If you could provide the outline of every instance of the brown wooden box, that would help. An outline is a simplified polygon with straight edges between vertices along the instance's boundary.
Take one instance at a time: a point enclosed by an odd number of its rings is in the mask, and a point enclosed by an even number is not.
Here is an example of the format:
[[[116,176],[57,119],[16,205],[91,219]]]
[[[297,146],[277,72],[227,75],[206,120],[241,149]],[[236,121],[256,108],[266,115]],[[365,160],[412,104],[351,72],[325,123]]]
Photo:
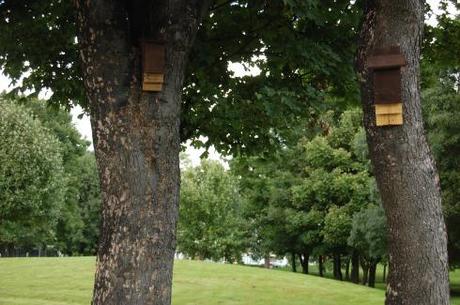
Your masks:
[[[165,47],[163,44],[152,42],[142,42],[142,57],[143,79],[143,85],[142,87],[144,91],[161,91],[164,80],[165,58]]]
[[[143,64],[143,73],[164,73],[165,59],[165,46],[162,44],[151,42],[143,42],[143,58],[142,56]]]
[[[379,49],[374,51],[373,55],[369,57],[367,64],[372,71],[373,77],[373,86],[376,122],[376,126],[397,125],[403,124],[402,102],[401,67],[406,64],[405,58],[401,53],[399,47],[388,47],[390,48]]]
[[[392,104],[376,104],[375,106],[376,126],[397,125],[402,125],[403,121],[403,112],[402,103],[394,103]]]
[[[374,92],[374,104],[386,104],[401,103],[402,99],[401,94],[402,89],[401,86],[401,77],[400,68],[398,68],[374,70],[373,76]]]

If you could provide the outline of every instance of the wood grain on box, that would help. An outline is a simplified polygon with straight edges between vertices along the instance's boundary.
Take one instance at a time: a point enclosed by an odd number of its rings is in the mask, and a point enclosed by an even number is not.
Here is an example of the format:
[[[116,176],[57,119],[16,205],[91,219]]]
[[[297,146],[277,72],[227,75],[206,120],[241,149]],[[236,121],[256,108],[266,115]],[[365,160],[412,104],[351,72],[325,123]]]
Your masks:
[[[143,78],[143,85],[142,87],[143,91],[152,91],[156,92],[161,91],[163,86],[164,80],[165,58],[165,46],[159,43],[153,42],[144,41],[142,44],[142,56]]]

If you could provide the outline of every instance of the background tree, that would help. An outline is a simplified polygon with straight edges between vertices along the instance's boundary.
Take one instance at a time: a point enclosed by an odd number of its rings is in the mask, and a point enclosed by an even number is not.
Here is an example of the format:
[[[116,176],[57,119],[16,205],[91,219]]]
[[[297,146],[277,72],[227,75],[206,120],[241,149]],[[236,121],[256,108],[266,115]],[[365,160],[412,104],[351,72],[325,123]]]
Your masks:
[[[248,156],[236,158],[231,161],[231,170],[235,176],[239,177],[239,187],[243,197],[245,198],[245,203],[243,211],[243,217],[247,223],[248,237],[248,250],[253,257],[259,259],[264,257],[266,267],[270,266],[269,260],[272,253],[280,254],[284,255],[286,252],[290,252],[294,257],[296,254],[292,247],[292,236],[287,234],[285,225],[286,225],[284,212],[271,204],[273,195],[280,198],[276,193],[277,189],[271,178],[273,173],[278,169],[275,156],[272,155],[265,158],[260,156]],[[286,183],[286,175],[279,175],[279,185]],[[292,268],[296,269],[295,260]],[[286,189],[281,192],[285,195]]]
[[[428,133],[428,137],[439,168],[444,210],[448,232],[449,260],[452,266],[460,264],[460,232],[457,224],[460,219],[460,206],[458,202],[460,186],[460,161],[458,152],[460,148],[460,140],[459,136],[460,128],[457,118],[460,113],[460,95],[455,86],[454,82],[445,76],[436,86],[425,90],[423,95],[424,105],[424,111],[426,118]]]
[[[80,193],[81,168],[85,166],[80,159],[86,152],[89,142],[82,139],[81,136],[72,123],[71,115],[60,106],[56,105],[50,108],[46,101],[17,96],[16,95],[15,100],[30,109],[35,118],[41,122],[58,140],[61,150],[64,173],[63,177],[66,187],[66,191],[63,204],[56,228],[56,247],[66,255],[70,255],[78,253],[80,249],[80,242],[83,238],[83,228],[86,226],[81,217],[79,202],[79,198],[86,195]],[[93,178],[98,179],[96,174]]]
[[[64,204],[65,186],[61,150],[58,141],[52,133],[47,129],[24,108],[2,98],[0,102],[0,156],[0,198],[0,242],[4,255],[15,255],[10,251],[16,246],[26,247],[41,246],[46,243],[53,241],[56,233],[55,228]]]
[[[242,255],[247,248],[246,226],[242,217],[243,199],[239,192],[238,180],[217,161],[207,161],[203,160],[199,166],[186,168],[182,175],[182,190],[180,210],[180,218],[178,226],[178,250],[188,256],[194,258],[219,260],[223,259],[228,262],[240,262]]]
[[[311,132],[311,138],[305,137],[301,138],[295,147],[287,146],[273,153],[249,158],[239,158],[231,162],[232,170],[241,176],[240,180],[243,194],[249,199],[245,214],[251,224],[251,231],[254,237],[263,247],[265,255],[272,253],[283,255],[289,254],[293,268],[297,257],[301,264],[303,272],[308,273],[308,261],[313,254],[323,263],[325,256],[335,257],[334,269],[336,277],[341,279],[341,256],[348,257],[350,250],[347,241],[350,233],[352,216],[365,206],[376,201],[375,184],[369,173],[369,162],[366,155],[363,130],[360,126],[360,111],[350,110],[338,117],[331,112],[326,113],[323,122],[325,136],[319,135],[315,132]],[[250,247],[253,252],[260,248]],[[360,267],[355,263],[355,272]]]
[[[460,82],[459,78],[460,64],[460,53],[451,50],[457,50],[460,46],[460,19],[458,14],[452,17],[447,14],[446,7],[443,12],[437,19],[438,23],[435,27],[427,26],[427,34],[424,40],[422,66],[422,86],[423,90],[422,99],[423,112],[428,132],[428,139],[430,143],[439,169],[443,203],[446,220],[448,235],[449,262],[452,267],[460,264],[460,232],[457,224],[460,220],[460,206],[458,201],[460,182],[459,170],[460,162],[458,153],[460,144],[458,136],[460,129],[460,124],[457,118],[460,110],[459,105],[459,94],[458,87]]]
[[[80,238],[76,240],[77,252],[78,254],[89,255],[95,255],[96,253],[99,236],[100,223],[101,219],[100,214],[101,203],[99,183],[95,157],[93,152],[86,152],[84,155],[79,157],[77,161],[78,167],[72,174],[76,179],[72,181],[74,187],[78,189],[77,203],[78,205],[78,216],[82,225],[81,232],[78,234]]]
[[[353,215],[351,231],[348,240],[348,244],[359,252],[362,266],[363,266],[363,278],[362,283],[367,284],[371,287],[375,287],[375,283],[377,264],[387,255],[386,240],[386,221],[383,209],[377,205],[369,205],[368,207],[364,208],[359,212]]]
[[[333,258],[333,272],[334,278],[341,280],[343,279],[342,270],[342,253],[346,253],[346,241],[351,229],[351,218],[345,207],[333,206],[329,208],[324,220],[324,227],[322,231],[324,239],[324,243],[327,249],[332,252]]]
[[[57,219],[50,230],[51,234],[46,243],[65,255],[84,254],[95,254],[100,218],[100,202],[99,185],[95,163],[94,153],[86,152],[89,143],[81,138],[81,136],[73,125],[70,114],[58,106],[48,107],[46,101],[17,96],[12,99],[2,98],[13,106],[23,110],[41,126],[37,132],[56,139],[60,154],[58,163],[62,165],[62,171],[59,182],[64,192]],[[23,255],[27,252],[31,255],[37,255],[35,251],[31,251],[31,247],[43,243],[38,238],[35,242],[32,237],[27,244],[16,243],[12,244],[17,250],[19,255]],[[18,163],[17,172],[28,171],[26,163]],[[12,127],[4,120],[5,128]],[[38,189],[33,188],[29,190],[31,194]],[[43,218],[44,222],[48,222],[47,218]],[[38,190],[37,198],[41,197]],[[24,230],[31,229],[24,226]]]

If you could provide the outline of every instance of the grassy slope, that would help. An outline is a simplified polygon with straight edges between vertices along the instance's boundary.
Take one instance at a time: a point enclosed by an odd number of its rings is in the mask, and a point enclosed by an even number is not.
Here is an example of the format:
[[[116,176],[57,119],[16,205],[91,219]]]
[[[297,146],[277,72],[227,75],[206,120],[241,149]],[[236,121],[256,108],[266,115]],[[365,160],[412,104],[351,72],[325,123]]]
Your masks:
[[[374,289],[348,283],[288,272],[240,266],[216,264],[191,261],[177,261],[175,266],[173,298],[173,305],[209,305],[213,304],[228,305],[246,304],[251,305],[330,305],[383,304],[384,290]],[[94,257],[81,257],[79,258],[28,258],[0,259],[0,305],[66,305],[89,304],[92,290],[94,263]],[[460,270],[451,273],[452,286],[460,297]],[[452,304],[460,305],[460,299],[456,298]]]
[[[330,305],[383,304],[384,292],[377,290],[342,282],[286,272],[239,266],[186,261],[177,261],[175,267],[173,305],[208,305],[212,304],[231,305],[241,304],[256,305],[301,305]],[[0,259],[0,305],[64,305],[89,304],[91,295],[94,266],[94,258],[58,258]]]
[[[451,291],[452,298],[451,299],[451,304],[454,305],[460,305],[460,269],[458,269],[450,273]]]

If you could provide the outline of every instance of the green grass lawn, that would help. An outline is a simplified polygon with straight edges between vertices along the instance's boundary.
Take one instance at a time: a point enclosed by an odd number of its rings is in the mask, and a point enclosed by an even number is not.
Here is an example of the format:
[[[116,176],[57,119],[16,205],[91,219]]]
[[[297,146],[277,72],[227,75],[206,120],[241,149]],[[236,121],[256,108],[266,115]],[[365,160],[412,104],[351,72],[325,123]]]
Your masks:
[[[190,261],[177,261],[175,265],[173,295],[173,305],[206,305],[210,304],[233,305],[239,304],[258,305],[297,305],[323,305],[338,304],[342,305],[371,304],[383,304],[384,295],[383,291],[318,277],[273,270],[268,270],[257,268]],[[93,257],[83,257],[79,258],[6,258],[0,259],[0,305],[64,305],[89,304],[92,291],[95,261]]]
[[[259,268],[190,261],[176,261],[174,273],[173,305],[208,305],[212,304],[227,305],[247,304],[252,305],[336,305],[377,304],[382,305],[384,301],[384,291],[380,289],[373,289],[349,283],[277,270],[268,270]],[[92,291],[95,257],[77,257],[75,258],[0,258],[0,305],[66,305],[89,304]],[[460,270],[451,274],[454,290],[460,293]],[[460,299],[456,299],[453,304],[460,304]]]
[[[454,305],[460,305],[460,269],[458,269],[454,271],[450,273],[451,295],[452,297],[451,300],[451,304]]]

